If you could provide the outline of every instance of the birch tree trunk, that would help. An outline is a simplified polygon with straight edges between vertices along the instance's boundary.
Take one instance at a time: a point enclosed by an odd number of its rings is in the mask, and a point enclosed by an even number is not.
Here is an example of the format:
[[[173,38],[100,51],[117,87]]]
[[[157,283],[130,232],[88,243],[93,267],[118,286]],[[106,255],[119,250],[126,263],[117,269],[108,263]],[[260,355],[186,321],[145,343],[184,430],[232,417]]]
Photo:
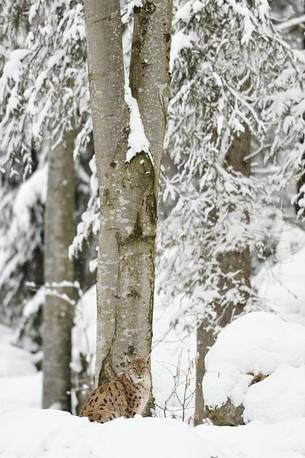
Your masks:
[[[49,154],[47,199],[45,215],[45,259],[44,264],[46,291],[46,300],[43,315],[44,320],[43,343],[44,358],[43,363],[43,408],[55,407],[64,410],[71,411],[71,398],[70,394],[71,386],[70,368],[71,356],[71,331],[73,323],[73,289],[64,285],[73,282],[74,278],[73,264],[68,257],[68,249],[72,241],[74,232],[73,225],[75,198],[75,181],[73,151],[74,141],[74,132],[72,131],[65,137],[65,142],[53,150]]]
[[[247,248],[239,252],[234,251],[223,253],[219,258],[219,263],[224,277],[220,279],[219,286],[220,291],[224,294],[233,286],[225,279],[225,275],[231,272],[235,272],[234,281],[246,286],[246,290],[241,292],[242,300],[239,304],[232,303],[227,305],[225,312],[220,304],[215,304],[214,309],[218,318],[217,322],[220,327],[224,327],[233,320],[235,316],[241,313],[246,305],[248,298],[247,288],[250,288],[251,265],[251,261],[249,249]],[[204,418],[208,415],[205,409],[202,388],[202,383],[205,370],[204,360],[209,348],[215,343],[215,331],[207,320],[203,320],[197,331],[196,381],[195,398],[195,410],[194,421],[195,425],[202,424]],[[250,161],[243,159],[250,153],[251,141],[250,131],[246,129],[245,133],[239,137],[235,138],[227,155],[226,160],[227,166],[247,177],[250,176]],[[231,413],[235,416],[236,412],[226,405],[226,412],[219,411],[215,414],[223,417],[228,416],[228,424],[230,424],[230,418]],[[213,422],[218,420],[213,415]]]
[[[134,156],[130,162],[126,162],[129,130],[129,113],[124,98],[124,78],[120,8],[120,0],[85,0],[90,86],[95,151],[97,164],[101,213],[97,289],[97,351],[96,374],[98,383],[104,383],[114,377],[126,363],[126,357],[147,355],[151,351],[155,258],[155,237],[156,233],[158,185],[166,119],[166,108],[163,95],[167,93],[169,86],[168,72],[170,36],[171,2],[167,0],[145,1],[143,8],[136,8],[135,26],[131,64],[131,90],[137,99],[146,135],[151,143],[152,162],[146,153],[142,152]]]

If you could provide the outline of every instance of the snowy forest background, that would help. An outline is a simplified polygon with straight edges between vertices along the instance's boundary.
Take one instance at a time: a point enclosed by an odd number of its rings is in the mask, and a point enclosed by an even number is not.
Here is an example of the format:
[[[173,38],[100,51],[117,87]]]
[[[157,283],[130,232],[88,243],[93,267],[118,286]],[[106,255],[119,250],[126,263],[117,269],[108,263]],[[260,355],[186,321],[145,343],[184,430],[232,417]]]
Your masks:
[[[161,166],[156,248],[152,351],[153,402],[150,413],[153,418],[115,421],[101,426],[59,412],[64,409],[76,415],[95,383],[97,338],[96,291],[100,221],[100,198],[90,105],[84,5],[82,0],[1,0],[0,11],[0,432],[0,457],[81,456],[143,456],[143,449],[148,457],[295,458],[305,457],[305,279],[305,194],[305,88],[305,4],[303,0],[174,0],[170,62],[171,85],[164,153]],[[131,123],[126,161],[141,153],[155,165],[131,95],[127,92]],[[125,69],[129,73],[134,11],[155,3],[138,0],[120,1]],[[51,402],[45,394],[49,386],[58,384],[66,394],[64,401]],[[57,328],[51,310],[60,310],[62,326]],[[166,111],[166,94],[159,94]],[[56,366],[54,356],[56,350],[60,360]]]

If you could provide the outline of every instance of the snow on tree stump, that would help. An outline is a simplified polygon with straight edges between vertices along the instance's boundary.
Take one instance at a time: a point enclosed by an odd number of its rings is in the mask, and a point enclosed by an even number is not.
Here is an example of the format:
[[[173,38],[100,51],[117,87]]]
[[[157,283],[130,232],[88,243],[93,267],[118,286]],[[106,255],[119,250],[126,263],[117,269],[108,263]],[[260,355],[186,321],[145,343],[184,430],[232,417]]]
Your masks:
[[[214,425],[221,426],[234,426],[243,425],[244,423],[243,417],[244,407],[243,405],[235,407],[229,399],[226,403],[219,407],[212,408],[206,407],[206,411],[207,417],[211,420]]]

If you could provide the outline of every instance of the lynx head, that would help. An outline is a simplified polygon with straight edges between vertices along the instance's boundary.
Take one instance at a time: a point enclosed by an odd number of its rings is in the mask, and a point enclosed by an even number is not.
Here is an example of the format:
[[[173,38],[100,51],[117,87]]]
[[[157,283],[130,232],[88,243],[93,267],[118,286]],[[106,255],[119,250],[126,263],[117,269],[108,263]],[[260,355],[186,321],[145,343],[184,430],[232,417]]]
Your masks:
[[[142,384],[151,386],[150,385],[150,377],[149,356],[148,358],[142,357],[134,359],[134,360],[128,364],[127,369],[126,371],[131,380],[134,384]]]

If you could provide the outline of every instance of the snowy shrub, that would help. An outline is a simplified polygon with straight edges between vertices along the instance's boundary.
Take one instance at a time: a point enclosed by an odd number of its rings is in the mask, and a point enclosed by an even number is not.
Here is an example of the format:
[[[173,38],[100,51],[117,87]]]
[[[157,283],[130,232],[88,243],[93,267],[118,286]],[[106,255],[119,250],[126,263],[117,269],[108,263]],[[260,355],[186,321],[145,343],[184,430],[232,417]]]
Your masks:
[[[79,458],[91,457],[96,458],[117,458],[121,456],[128,458],[141,458],[144,454],[146,458],[166,457],[185,458],[212,458],[207,448],[209,443],[204,443],[194,430],[183,423],[173,420],[156,419],[150,418],[120,419],[103,424],[91,423],[85,418],[74,417],[67,413],[54,410],[33,410],[28,409],[13,413],[9,412],[0,417],[1,436],[0,441],[0,454],[4,453],[8,456],[19,458],[24,457],[39,458],[46,454],[50,458],[66,458],[70,457]],[[18,441],[14,440],[13,430],[18,433]],[[28,433],[29,424],[34,431],[34,435]],[[12,422],[15,426],[12,430]]]

